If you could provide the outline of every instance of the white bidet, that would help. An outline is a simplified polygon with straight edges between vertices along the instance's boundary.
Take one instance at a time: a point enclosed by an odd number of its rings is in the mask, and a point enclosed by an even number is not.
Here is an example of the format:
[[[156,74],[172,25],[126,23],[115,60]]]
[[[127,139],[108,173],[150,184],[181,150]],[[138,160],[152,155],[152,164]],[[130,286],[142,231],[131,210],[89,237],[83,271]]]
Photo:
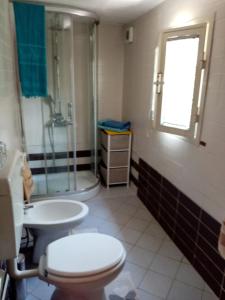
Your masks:
[[[46,248],[48,244],[58,239],[68,235],[70,230],[74,228],[76,225],[80,224],[87,215],[89,210],[87,205],[84,204],[84,203],[72,200],[67,200],[61,199],[57,200],[44,200],[32,203],[26,206],[25,207],[24,226],[30,229],[35,238],[35,243],[33,257],[33,262],[38,263],[41,255],[44,253]]]

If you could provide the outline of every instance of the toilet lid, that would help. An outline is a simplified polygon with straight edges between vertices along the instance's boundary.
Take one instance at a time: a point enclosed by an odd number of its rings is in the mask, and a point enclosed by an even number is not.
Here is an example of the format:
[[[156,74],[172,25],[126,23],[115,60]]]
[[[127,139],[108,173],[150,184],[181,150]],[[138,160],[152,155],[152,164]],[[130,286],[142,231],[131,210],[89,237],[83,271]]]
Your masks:
[[[46,268],[49,273],[66,277],[76,277],[92,275],[108,270],[118,264],[124,255],[125,251],[120,241],[108,235],[97,233],[83,233],[69,236],[60,239],[53,242],[48,245],[46,254]]]

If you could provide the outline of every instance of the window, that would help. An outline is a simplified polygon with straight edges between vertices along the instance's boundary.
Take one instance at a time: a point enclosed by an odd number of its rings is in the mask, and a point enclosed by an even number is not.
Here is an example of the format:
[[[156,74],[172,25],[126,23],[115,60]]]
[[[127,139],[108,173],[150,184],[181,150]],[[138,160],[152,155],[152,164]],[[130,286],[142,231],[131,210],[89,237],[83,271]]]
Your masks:
[[[161,131],[178,135],[184,136],[192,140],[196,140],[199,136],[202,117],[204,92],[203,85],[206,79],[206,59],[208,58],[209,46],[207,42],[208,32],[207,24],[201,24],[174,30],[171,30],[163,33],[161,39],[160,51],[156,77],[154,82],[155,86],[155,96],[154,119],[155,127]]]

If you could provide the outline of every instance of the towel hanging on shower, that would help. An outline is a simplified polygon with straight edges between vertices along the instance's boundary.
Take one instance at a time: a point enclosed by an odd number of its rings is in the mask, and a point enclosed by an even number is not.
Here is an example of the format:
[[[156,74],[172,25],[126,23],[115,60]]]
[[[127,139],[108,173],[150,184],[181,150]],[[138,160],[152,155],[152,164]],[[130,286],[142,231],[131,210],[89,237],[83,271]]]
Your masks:
[[[16,29],[17,45],[19,69],[19,73],[22,95],[28,98],[33,97],[47,97],[47,78],[46,55],[45,19],[45,9],[43,5],[37,5],[14,2],[14,8]]]

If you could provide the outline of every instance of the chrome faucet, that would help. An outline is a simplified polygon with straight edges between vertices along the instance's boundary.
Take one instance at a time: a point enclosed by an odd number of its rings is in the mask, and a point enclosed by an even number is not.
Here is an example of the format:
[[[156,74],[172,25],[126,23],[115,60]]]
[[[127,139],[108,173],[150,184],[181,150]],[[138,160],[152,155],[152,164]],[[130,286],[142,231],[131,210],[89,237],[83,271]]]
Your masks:
[[[25,205],[24,208],[24,214],[26,214],[28,209],[30,209],[34,207],[32,204],[27,204],[29,205]]]

